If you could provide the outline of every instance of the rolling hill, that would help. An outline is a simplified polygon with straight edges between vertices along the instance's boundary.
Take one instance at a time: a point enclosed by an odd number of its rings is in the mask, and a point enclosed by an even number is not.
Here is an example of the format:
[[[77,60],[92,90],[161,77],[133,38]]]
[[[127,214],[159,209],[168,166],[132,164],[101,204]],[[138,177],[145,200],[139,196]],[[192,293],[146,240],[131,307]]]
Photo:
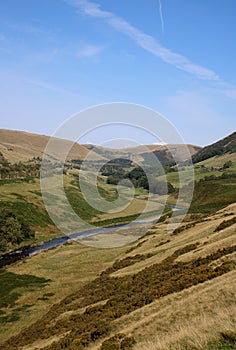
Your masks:
[[[21,161],[26,161],[34,157],[42,157],[45,148],[50,138],[49,136],[34,134],[28,132],[8,130],[4,129],[0,129],[0,151],[7,160],[13,163]],[[68,143],[72,147],[68,157],[69,161],[71,159],[81,160],[85,158],[88,153],[88,149],[85,147],[76,143],[66,140],[61,140],[64,144],[68,146]],[[92,152],[90,155],[92,160],[100,160],[104,158],[96,153]]]
[[[100,146],[90,145],[82,145],[92,151],[100,155],[109,160],[116,158],[125,158],[130,157],[131,160],[135,162],[136,161],[143,163],[150,162],[150,153],[154,154],[163,165],[174,164],[173,155],[177,155],[176,156],[177,161],[183,161],[187,160],[185,154],[186,145],[177,144],[163,145],[156,144],[154,145],[142,145],[135,147],[131,148],[117,149],[105,148]],[[201,149],[201,147],[189,144],[187,145],[189,152],[191,156],[193,155]]]
[[[92,145],[81,145],[77,143],[74,143],[68,140],[61,140],[66,146],[71,145],[71,150],[67,158],[69,160],[83,160],[89,152],[90,154],[89,159],[93,161],[106,160],[114,159],[115,158],[130,157],[133,161],[138,160],[145,163],[148,160],[149,154],[148,150],[154,153],[163,164],[173,163],[173,159],[171,153],[178,154],[179,160],[181,160],[181,153],[185,146],[181,145],[150,145],[124,149],[113,149]],[[50,138],[49,136],[35,134],[22,131],[16,131],[12,130],[0,129],[0,151],[9,162],[13,163],[21,161],[25,162],[34,157],[42,157],[45,148]],[[200,147],[192,145],[187,145],[190,153],[192,155],[199,151]]]

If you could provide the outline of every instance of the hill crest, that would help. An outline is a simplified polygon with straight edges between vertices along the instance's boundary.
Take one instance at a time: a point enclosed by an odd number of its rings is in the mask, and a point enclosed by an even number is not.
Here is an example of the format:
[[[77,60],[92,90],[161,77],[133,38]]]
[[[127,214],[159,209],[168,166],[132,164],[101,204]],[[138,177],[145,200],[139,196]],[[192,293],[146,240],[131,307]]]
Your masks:
[[[26,161],[34,157],[42,157],[45,148],[48,142],[49,142],[50,136],[36,134],[23,131],[19,131],[3,129],[0,129],[0,151],[6,159],[13,163],[21,161]],[[80,160],[84,159],[88,153],[88,149],[80,144],[67,140],[62,139],[61,141],[66,145],[71,144],[71,149],[68,156],[69,160],[73,159]],[[93,151],[90,155],[90,159],[95,160],[100,160],[104,158]]]

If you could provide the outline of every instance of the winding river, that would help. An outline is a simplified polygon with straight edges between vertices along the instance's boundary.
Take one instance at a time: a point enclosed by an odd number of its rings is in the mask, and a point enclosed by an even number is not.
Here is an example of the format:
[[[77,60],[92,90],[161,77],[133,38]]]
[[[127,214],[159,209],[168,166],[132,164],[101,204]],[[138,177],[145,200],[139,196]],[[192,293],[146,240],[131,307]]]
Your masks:
[[[150,222],[156,222],[159,217],[150,217],[152,218],[145,219],[141,221],[136,221],[129,224],[123,224],[110,226],[101,228],[97,228],[90,230],[73,233],[69,235],[65,235],[40,243],[35,246],[26,246],[22,247],[0,256],[0,268],[10,265],[16,262],[32,256],[36,254],[40,253],[72,241],[73,240],[77,240],[81,238],[87,237],[98,234],[116,230],[123,227],[130,227],[135,225],[139,225],[146,224]],[[184,208],[180,207],[171,206],[172,210],[181,210]]]

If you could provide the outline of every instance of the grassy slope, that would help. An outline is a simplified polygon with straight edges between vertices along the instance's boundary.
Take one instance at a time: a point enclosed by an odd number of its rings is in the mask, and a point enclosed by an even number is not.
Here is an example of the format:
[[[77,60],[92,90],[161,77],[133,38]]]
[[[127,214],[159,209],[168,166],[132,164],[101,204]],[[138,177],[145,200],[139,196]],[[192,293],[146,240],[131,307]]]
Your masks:
[[[3,270],[5,274],[4,279],[5,283],[0,285],[0,294],[1,300],[7,300],[0,315],[0,339],[3,341],[33,323],[44,315],[52,305],[59,301],[96,277],[98,273],[111,264],[124,250],[124,248],[104,250],[98,250],[73,243],[65,246],[56,248],[11,266]],[[10,291],[5,289],[5,284],[11,286],[11,297],[6,295]],[[21,282],[33,280],[31,284]],[[4,277],[1,274],[1,283]]]
[[[39,179],[32,179],[28,181],[0,181],[0,209],[12,209],[18,216],[23,216],[30,225],[36,232],[36,236],[35,241],[41,241],[45,239],[54,237],[59,235],[60,233],[52,223],[44,207],[40,191]]]
[[[136,339],[135,349],[173,349],[220,349],[220,342],[227,349],[231,348],[236,331],[235,306],[235,273],[236,253],[228,249],[235,244],[235,223],[219,231],[215,231],[223,221],[227,221],[236,216],[236,204],[209,216],[189,215],[178,234],[169,235],[165,233],[166,223],[157,224],[148,234],[128,249],[124,247],[118,250],[98,250],[79,246],[75,244],[58,248],[6,269],[10,273],[34,275],[39,278],[49,278],[53,280],[48,285],[33,291],[27,290],[17,301],[19,307],[29,304],[33,306],[18,312],[18,316],[23,317],[27,313],[28,317],[4,326],[4,338],[9,337],[9,332],[13,333],[28,325],[31,329],[9,342],[9,347],[2,344],[2,349],[9,349],[28,344],[25,349],[33,350],[36,345],[46,349],[59,349],[56,344],[52,345],[53,341],[61,341],[68,336],[67,332],[71,329],[73,342],[69,341],[67,349],[85,349],[84,344],[81,348],[81,341],[85,341],[93,328],[93,321],[98,325],[101,316],[101,328],[98,334],[87,343],[90,349],[100,349],[102,342],[121,332]],[[159,297],[152,297],[157,292],[149,290],[158,277],[158,264],[162,264],[159,273],[168,273],[167,261],[171,262],[175,255],[174,264],[180,264],[173,276],[163,280],[163,287],[159,291]],[[96,273],[118,256],[120,260],[96,281],[79,291],[82,285],[95,277]],[[72,295],[52,308],[42,321],[33,326],[32,322],[44,315],[47,308],[69,291],[75,291]],[[193,266],[187,276],[187,265],[200,258],[200,267]],[[51,292],[55,294],[48,300],[38,300]],[[86,334],[78,330],[83,324],[87,326]],[[182,280],[183,285],[178,286],[173,294],[172,288]],[[100,303],[88,312],[88,306],[95,303]],[[176,276],[177,280],[168,285],[168,280]],[[117,317],[110,316],[118,306]],[[141,297],[134,304],[132,295]],[[150,301],[142,299],[147,291]],[[203,257],[212,256],[204,262]],[[200,268],[201,275],[194,270]],[[108,330],[104,329],[107,319]],[[124,300],[129,294],[131,299]],[[209,277],[204,278],[206,272]],[[153,276],[147,274],[154,272]],[[220,249],[221,253],[215,254]]]
[[[45,148],[50,138],[49,136],[41,135],[20,131],[8,130],[4,129],[0,129],[0,150],[6,159],[13,163],[21,161],[25,161],[30,159],[33,157],[42,157]],[[73,142],[65,140],[61,140],[65,146],[72,146],[71,150],[69,154],[68,159],[84,159],[88,152],[87,148],[83,146]],[[103,157],[93,152],[90,153],[91,159],[96,160],[103,159]]]
[[[218,177],[222,175],[224,173],[236,173],[236,153],[232,153],[234,154],[226,154],[221,156],[213,157],[199,163],[194,166],[194,171],[195,181],[198,181],[206,176],[209,176],[214,175]],[[167,173],[167,181],[168,181],[175,187],[179,187],[179,177],[177,172],[170,172],[172,173]],[[211,170],[211,167],[220,167],[224,165],[223,164],[230,160],[234,163],[233,164],[230,168],[223,170]],[[189,174],[188,167],[185,167],[185,170],[182,170],[184,178],[187,182],[189,180],[188,178]],[[165,178],[163,177],[159,177],[160,180]]]
[[[208,213],[216,211],[236,201],[236,183],[235,178],[210,180],[210,181],[200,182],[200,180],[213,175],[218,178],[222,176],[222,174],[236,174],[236,153],[228,154],[229,153],[219,156],[210,158],[194,166],[195,178],[196,183],[195,186],[193,201],[189,212],[204,212]],[[167,179],[174,187],[179,188],[179,177],[177,172],[172,172],[167,174]],[[222,167],[225,162],[229,161],[230,159],[233,163],[230,168],[223,170],[211,170],[211,167]],[[183,176],[188,183],[189,177],[188,167],[186,167],[182,170]],[[175,202],[176,194],[174,194],[169,197],[169,202]]]
[[[233,133],[218,141],[201,149],[195,154],[192,156],[193,163],[198,163],[202,161],[206,160],[212,157],[217,156],[228,153],[236,152],[236,132],[233,132]]]
[[[231,179],[227,179],[208,181],[196,184],[194,192],[193,201],[190,207],[190,212],[194,213],[195,212],[214,212],[222,208],[227,205],[235,202],[236,198],[236,178]]]

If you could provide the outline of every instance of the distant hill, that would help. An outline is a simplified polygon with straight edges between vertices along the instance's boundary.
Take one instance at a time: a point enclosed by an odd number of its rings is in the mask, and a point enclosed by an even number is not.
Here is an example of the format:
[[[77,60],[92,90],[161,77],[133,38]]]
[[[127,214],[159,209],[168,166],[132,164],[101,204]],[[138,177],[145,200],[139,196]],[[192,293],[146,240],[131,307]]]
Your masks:
[[[148,146],[157,158],[161,163],[163,165],[173,165],[177,162],[182,162],[188,160],[189,155],[192,156],[198,152],[201,148],[199,146],[191,145],[173,144],[169,144],[171,145],[166,145],[157,147],[155,148],[152,146]],[[144,152],[146,153],[142,153],[139,155],[143,158],[144,162],[148,162],[149,154],[148,152]],[[186,146],[187,146],[189,153],[189,154],[186,154]]]
[[[116,158],[127,158],[129,155],[132,161],[147,162],[150,158],[150,153],[153,152],[164,166],[173,163],[172,153],[177,155],[176,159],[183,160],[182,155],[185,145],[146,145],[130,148],[118,149],[106,148],[95,145],[83,145],[67,140],[61,140],[66,145],[71,144],[72,147],[67,159],[83,160],[89,152],[90,154],[89,159],[94,161],[105,160],[110,160]],[[45,148],[51,136],[42,135],[21,131],[8,130],[4,129],[0,129],[0,152],[6,159],[12,163],[15,163],[21,161],[26,161],[35,157],[42,157]],[[191,155],[193,155],[200,150],[200,147],[192,145],[187,145]]]
[[[116,158],[127,158],[128,155],[133,161],[146,162],[150,161],[150,152],[154,153],[163,165],[171,165],[173,162],[173,154],[175,154],[178,161],[188,160],[183,158],[183,154],[185,145],[147,145],[130,148],[118,149],[106,148],[95,145],[83,145],[67,140],[62,140],[66,145],[71,144],[72,147],[67,159],[81,160],[85,158],[88,153],[90,153],[90,160],[98,161],[101,160],[110,160]],[[8,160],[12,163],[22,161],[26,161],[34,157],[42,157],[45,148],[51,136],[34,134],[29,132],[0,129],[0,153]],[[213,157],[236,153],[236,132],[214,143],[203,148],[193,145],[187,145],[192,158],[193,163],[198,163],[204,161]]]
[[[128,156],[134,161],[150,163],[148,162],[152,161],[152,152],[163,165],[170,165],[174,163],[173,154],[178,161],[183,161],[187,160],[183,153],[186,151],[186,145],[177,144],[163,145],[158,144],[148,145],[141,145],[136,147],[130,148],[118,149],[106,148],[89,144],[90,145],[82,145],[86,148],[93,151],[101,156],[110,160],[116,158],[125,158]],[[194,145],[187,145],[189,152],[191,156],[198,152],[202,148]]]
[[[199,150],[197,153],[193,154],[192,159],[193,163],[197,163],[208,159],[216,156],[220,156],[224,154],[231,153],[236,153],[236,131],[228,136],[219,141],[218,141]]]
[[[0,151],[5,158],[12,163],[22,161],[26,161],[34,157],[42,157],[45,148],[51,136],[40,135],[21,131],[8,130],[4,129],[0,129]],[[68,140],[61,140],[66,145],[71,144],[72,147],[70,153],[69,151],[68,159],[72,159],[81,160],[88,154],[88,149],[83,146]],[[100,160],[104,158],[96,153],[92,152],[89,159],[96,160]]]

